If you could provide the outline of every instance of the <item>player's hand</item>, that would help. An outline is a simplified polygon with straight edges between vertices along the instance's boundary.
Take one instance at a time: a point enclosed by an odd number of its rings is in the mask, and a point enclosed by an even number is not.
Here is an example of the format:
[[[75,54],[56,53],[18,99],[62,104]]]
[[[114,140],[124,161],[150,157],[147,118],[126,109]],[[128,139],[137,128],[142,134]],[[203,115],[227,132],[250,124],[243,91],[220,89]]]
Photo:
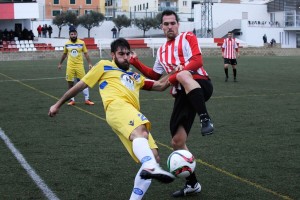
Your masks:
[[[135,51],[131,51],[131,55],[130,53],[131,57],[132,58],[134,59],[138,57]]]
[[[48,116],[53,117],[59,112],[59,109],[54,105],[50,107],[48,114]]]
[[[176,72],[182,71],[184,68],[184,66],[182,65],[178,65],[175,69]]]
[[[61,70],[62,66],[61,64],[58,64],[58,68],[57,66],[58,70]]]

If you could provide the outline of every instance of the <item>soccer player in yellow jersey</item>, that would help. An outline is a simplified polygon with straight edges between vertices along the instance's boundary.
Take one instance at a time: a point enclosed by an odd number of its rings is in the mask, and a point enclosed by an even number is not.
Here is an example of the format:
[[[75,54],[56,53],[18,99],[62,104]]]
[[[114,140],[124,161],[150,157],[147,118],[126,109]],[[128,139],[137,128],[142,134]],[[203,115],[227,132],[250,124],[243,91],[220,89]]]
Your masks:
[[[66,43],[64,47],[64,51],[60,61],[58,65],[58,69],[61,70],[63,61],[64,61],[66,57],[68,57],[67,64],[66,75],[66,79],[68,83],[68,87],[69,89],[73,87],[74,86],[74,82],[79,80],[84,77],[85,73],[85,72],[82,53],[84,54],[87,61],[89,65],[89,69],[93,68],[92,67],[92,64],[90,59],[88,53],[85,43],[81,40],[77,38],[77,33],[76,29],[70,29],[69,34],[70,38]],[[90,105],[94,105],[94,104],[89,98],[89,89],[87,88],[83,90],[83,92],[85,100],[85,104]],[[75,105],[75,98],[71,97],[69,102],[68,105]]]
[[[112,61],[106,60],[102,60],[95,65],[78,83],[64,94],[55,104],[51,106],[48,115],[52,118],[58,113],[59,109],[70,97],[74,96],[88,86],[92,87],[96,84],[99,88],[99,92],[103,102],[107,122],[118,136],[129,153],[135,161],[141,163],[141,167],[136,175],[132,192],[129,200],[141,200],[151,183],[151,179],[156,179],[164,183],[169,183],[173,181],[175,177],[170,173],[161,169],[158,163],[159,161],[158,148],[150,132],[151,125],[147,118],[140,112],[139,95],[140,89],[162,91],[169,87],[168,76],[157,81],[149,80],[137,73],[129,71],[129,61],[131,54],[129,43],[124,38],[119,38],[111,43],[111,51]]]

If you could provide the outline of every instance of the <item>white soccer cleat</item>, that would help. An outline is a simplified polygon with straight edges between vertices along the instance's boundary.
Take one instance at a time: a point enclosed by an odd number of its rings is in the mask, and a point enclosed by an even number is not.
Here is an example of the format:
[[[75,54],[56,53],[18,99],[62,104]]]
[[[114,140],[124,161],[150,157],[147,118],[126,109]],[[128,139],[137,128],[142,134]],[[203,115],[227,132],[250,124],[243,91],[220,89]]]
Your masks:
[[[140,175],[142,179],[155,179],[163,183],[170,183],[174,181],[175,177],[174,175],[164,170],[158,165],[152,168],[145,168],[141,171]]]

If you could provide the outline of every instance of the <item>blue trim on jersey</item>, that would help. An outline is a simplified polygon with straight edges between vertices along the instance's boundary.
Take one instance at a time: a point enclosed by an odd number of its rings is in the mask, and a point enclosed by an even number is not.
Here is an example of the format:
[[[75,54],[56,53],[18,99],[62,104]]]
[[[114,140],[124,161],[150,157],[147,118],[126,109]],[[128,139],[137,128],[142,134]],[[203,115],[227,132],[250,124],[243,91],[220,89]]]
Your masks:
[[[66,44],[67,49],[69,47],[73,47],[71,48],[77,47],[82,48],[83,46],[83,44]]]
[[[107,81],[103,81],[99,86],[100,89],[104,89],[108,84]]]
[[[104,67],[104,71],[108,71],[113,70],[121,71],[128,74],[132,75],[133,73],[134,72],[129,72],[122,70],[122,69],[111,66],[109,66],[105,65]]]
[[[112,70],[115,70],[120,71],[129,75],[132,76],[137,80],[140,78],[140,74],[133,72],[129,71],[125,71],[119,68],[114,67],[105,65],[104,68],[104,72]]]

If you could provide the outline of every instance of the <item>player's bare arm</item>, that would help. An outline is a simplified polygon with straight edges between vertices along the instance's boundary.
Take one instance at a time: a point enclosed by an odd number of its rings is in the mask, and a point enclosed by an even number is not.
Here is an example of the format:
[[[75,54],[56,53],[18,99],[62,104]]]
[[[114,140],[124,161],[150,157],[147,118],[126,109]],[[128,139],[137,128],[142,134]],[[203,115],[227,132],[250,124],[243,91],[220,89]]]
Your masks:
[[[88,86],[82,81],[81,81],[79,82],[65,93],[55,104],[50,107],[48,114],[48,116],[53,117],[59,112],[59,108],[67,101],[71,98],[75,96],[80,92]]]
[[[162,78],[158,81],[154,81],[154,83],[151,89],[151,90],[156,91],[163,91],[170,86],[170,83],[168,79],[169,79],[170,74],[168,75],[167,75]]]
[[[140,61],[137,56],[136,52],[132,51],[131,52],[131,56],[129,61],[131,65],[132,65],[137,69],[146,77],[153,80],[159,80],[161,78],[161,74],[156,73],[153,69],[147,66]]]
[[[67,55],[65,52],[62,56],[60,61],[58,65],[58,69],[61,70],[63,61],[64,61],[67,56]]]
[[[89,68],[90,70],[93,66],[89,56],[88,53],[84,53],[84,54],[89,66]]]

